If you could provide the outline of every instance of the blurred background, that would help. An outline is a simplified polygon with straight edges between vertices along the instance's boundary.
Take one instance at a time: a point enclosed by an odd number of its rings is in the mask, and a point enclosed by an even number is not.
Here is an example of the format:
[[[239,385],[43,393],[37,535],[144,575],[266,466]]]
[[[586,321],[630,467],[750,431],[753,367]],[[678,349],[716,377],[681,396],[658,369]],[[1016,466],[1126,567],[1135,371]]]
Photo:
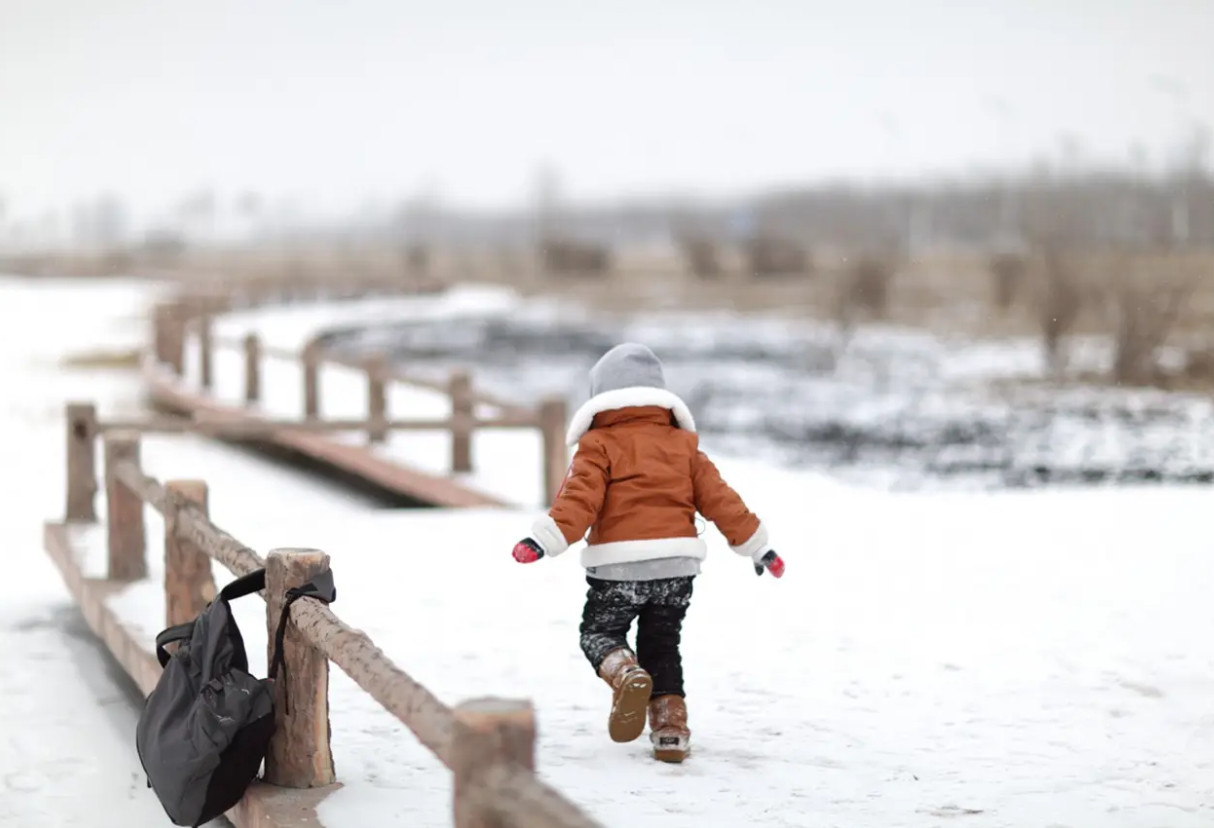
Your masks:
[[[671,384],[692,403],[707,435],[722,450],[892,488],[1214,481],[1214,181],[1212,167],[1214,3],[1203,0],[988,0],[966,3],[669,0],[585,5],[552,0],[412,2],[382,0],[182,4],[110,0],[0,0],[0,271],[29,276],[150,276],[179,279],[384,277],[436,289],[486,282],[535,298],[526,311],[469,313],[461,325],[386,324],[332,332],[332,347],[357,352],[379,347],[438,368],[454,360],[476,366],[480,383],[524,398],[556,390],[584,398],[584,370],[620,338],[642,338],[666,360]]]

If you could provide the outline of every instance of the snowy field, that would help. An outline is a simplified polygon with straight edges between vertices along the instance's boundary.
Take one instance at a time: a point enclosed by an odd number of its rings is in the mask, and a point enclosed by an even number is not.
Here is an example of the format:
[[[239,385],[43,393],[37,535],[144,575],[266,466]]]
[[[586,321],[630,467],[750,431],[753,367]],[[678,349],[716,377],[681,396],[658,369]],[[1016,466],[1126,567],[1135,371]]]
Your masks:
[[[529,524],[534,510],[386,512],[237,451],[189,439],[163,438],[145,442],[145,465],[157,477],[204,477],[211,485],[216,522],[262,552],[277,546],[316,546],[331,553],[340,598],[333,608],[448,703],[487,693],[532,698],[538,708],[540,774],[609,826],[731,826],[1185,828],[1214,825],[1214,603],[1214,556],[1204,526],[1211,496],[1204,489],[1167,487],[1001,493],[891,493],[846,486],[823,477],[723,457],[720,468],[768,523],[790,570],[782,582],[758,577],[709,529],[710,554],[687,619],[685,651],[694,754],[683,767],[653,764],[644,742],[615,746],[604,735],[607,692],[576,649],[583,583],[574,555],[523,568],[507,552]],[[50,360],[68,334],[91,346],[113,333],[143,334],[123,318],[143,300],[131,287],[92,285],[73,294],[102,326],[65,329],[28,324],[63,308],[64,289],[3,281],[0,318],[29,334],[2,357],[12,393],[4,403],[7,523],[19,574],[31,584],[0,609],[0,647],[18,657],[0,676],[8,748],[0,756],[0,824],[161,826],[168,822],[142,783],[132,738],[134,715],[84,645],[75,642],[70,601],[40,549],[38,518],[62,513],[61,402],[95,396],[108,417],[133,401],[131,380],[59,373]],[[332,740],[342,788],[321,809],[327,828],[450,824],[448,776],[396,721],[334,671]],[[230,323],[261,326],[277,345],[326,325],[345,310],[265,311]],[[163,613],[158,587],[136,585],[117,600],[120,612],[151,638]],[[245,599],[236,606],[256,669],[265,666],[261,602]],[[486,471],[539,463],[520,445],[500,445],[486,459]],[[407,301],[391,310],[380,300],[381,313],[434,313]],[[154,566],[159,522],[148,514]],[[100,802],[115,814],[98,822]]]

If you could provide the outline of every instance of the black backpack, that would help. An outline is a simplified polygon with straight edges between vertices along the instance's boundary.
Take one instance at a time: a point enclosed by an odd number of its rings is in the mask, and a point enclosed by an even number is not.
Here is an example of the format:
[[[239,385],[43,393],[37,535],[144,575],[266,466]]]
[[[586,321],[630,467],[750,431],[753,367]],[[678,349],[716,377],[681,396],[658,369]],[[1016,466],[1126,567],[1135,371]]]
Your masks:
[[[151,787],[174,825],[197,827],[221,815],[237,804],[257,775],[275,728],[273,682],[283,661],[282,649],[289,606],[299,597],[311,597],[329,604],[336,598],[330,570],[303,586],[288,591],[277,630],[268,679],[251,677],[244,643],[228,602],[265,589],[265,569],[260,569],[229,583],[195,620],[166,629],[156,637],[156,653],[164,672],[146,701],[136,729],[136,748]],[[165,648],[176,641],[177,650],[171,656]]]

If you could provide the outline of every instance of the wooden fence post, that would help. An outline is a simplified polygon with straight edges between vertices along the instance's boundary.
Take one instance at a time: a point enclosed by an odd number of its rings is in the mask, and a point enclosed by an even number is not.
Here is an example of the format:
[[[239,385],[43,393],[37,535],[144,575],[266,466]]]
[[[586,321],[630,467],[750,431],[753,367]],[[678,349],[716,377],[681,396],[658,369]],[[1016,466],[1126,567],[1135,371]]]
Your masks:
[[[250,333],[244,337],[245,373],[245,401],[247,405],[253,405],[261,400],[261,348],[260,341],[256,334]]]
[[[536,726],[533,706],[530,702],[487,698],[466,701],[454,709],[452,755],[454,828],[498,828],[501,824],[497,816],[478,795],[486,772],[499,765],[513,765],[534,771]]]
[[[387,419],[387,360],[383,354],[372,354],[364,363],[367,376],[368,436],[369,443],[383,443],[388,436]]]
[[[542,402],[539,413],[539,423],[542,435],[543,474],[545,503],[550,504],[554,502],[563,484],[568,471],[569,458],[565,441],[566,434],[567,404],[563,398],[549,398]]]
[[[168,361],[167,332],[167,305],[159,304],[153,307],[152,314],[153,354],[157,366]]]
[[[165,306],[164,315],[165,349],[165,361],[169,364],[176,376],[181,377],[184,372],[185,328],[186,316],[185,309],[181,304],[173,303]]]
[[[165,487],[170,496],[170,504],[165,513],[165,577],[166,627],[190,621],[203,611],[216,594],[210,558],[203,550],[178,535],[178,510],[172,501],[177,497],[192,505],[204,515],[208,515],[208,487],[203,480],[174,480],[166,482]]]
[[[472,471],[472,434],[475,423],[475,401],[473,396],[471,376],[465,371],[456,371],[450,376],[448,390],[451,401],[451,464],[453,473],[466,473]]]
[[[104,440],[107,522],[108,579],[115,581],[134,581],[147,576],[146,539],[143,502],[139,496],[128,489],[115,475],[120,463],[129,463],[136,468],[140,468],[140,434],[134,431],[105,433]]]
[[[211,389],[213,385],[213,361],[214,353],[213,330],[213,317],[206,309],[197,316],[198,334],[198,343],[200,366],[200,384],[203,389]]]
[[[265,780],[271,784],[293,788],[319,787],[331,784],[336,780],[331,747],[328,692],[329,664],[324,654],[312,648],[300,634],[294,622],[290,620],[287,625],[284,643],[284,657],[288,670],[278,676],[274,690],[276,727],[265,761]],[[303,549],[276,549],[269,552],[266,564],[266,589],[268,641],[267,664],[272,662],[275,637],[287,590],[305,584],[329,568],[329,556],[319,550]]]
[[[90,403],[69,403],[66,408],[66,459],[67,486],[65,516],[66,522],[95,522],[97,518],[95,507],[95,496],[97,489],[95,443],[97,431],[96,407]]]
[[[301,356],[303,380],[304,416],[309,421],[319,420],[320,415],[320,387],[319,378],[321,362],[321,345],[317,340],[307,342]]]

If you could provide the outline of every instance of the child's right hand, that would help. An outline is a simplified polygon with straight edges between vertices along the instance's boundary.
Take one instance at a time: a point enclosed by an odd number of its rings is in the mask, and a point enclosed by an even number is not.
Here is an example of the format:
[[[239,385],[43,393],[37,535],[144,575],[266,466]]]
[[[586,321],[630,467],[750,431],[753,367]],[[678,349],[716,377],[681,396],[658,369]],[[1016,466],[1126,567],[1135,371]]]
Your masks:
[[[781,578],[785,570],[785,564],[781,558],[773,549],[754,562],[755,571],[757,576],[761,576],[766,568],[776,578]]]
[[[521,563],[532,563],[538,560],[544,556],[544,552],[537,542],[530,538],[525,538],[514,546],[512,554],[515,560]]]

